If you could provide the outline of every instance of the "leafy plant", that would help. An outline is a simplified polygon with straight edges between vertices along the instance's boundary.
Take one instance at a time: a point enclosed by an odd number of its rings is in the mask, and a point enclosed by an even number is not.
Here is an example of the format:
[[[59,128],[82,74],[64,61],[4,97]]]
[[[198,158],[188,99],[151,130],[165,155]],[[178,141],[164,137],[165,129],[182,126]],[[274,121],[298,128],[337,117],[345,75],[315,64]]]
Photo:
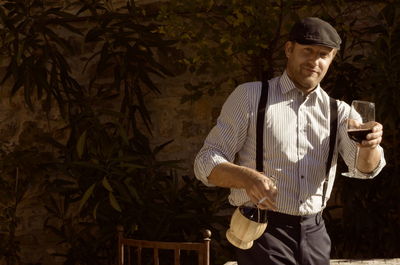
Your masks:
[[[69,97],[68,129],[70,133],[66,144],[52,141],[61,156],[57,166],[59,176],[48,178],[48,189],[52,194],[46,205],[51,214],[45,226],[60,237],[60,242],[66,245],[68,249],[55,254],[65,257],[65,264],[108,264],[113,262],[116,224],[123,224],[128,232],[149,239],[185,239],[197,237],[201,226],[217,222],[220,218],[214,217],[215,213],[225,201],[220,199],[212,202],[213,208],[204,202],[197,201],[192,198],[205,198],[198,183],[193,185],[193,180],[181,180],[177,177],[165,173],[176,165],[178,161],[157,161],[156,156],[169,142],[152,148],[148,138],[139,128],[144,124],[149,127],[151,120],[146,108],[144,98],[146,93],[159,91],[153,82],[154,76],[163,77],[171,73],[154,59],[156,50],[161,53],[174,42],[162,40],[160,34],[154,32],[155,26],[140,20],[139,10],[129,4],[121,10],[110,10],[101,4],[93,6],[82,4],[77,15],[84,14],[94,25],[85,35],[86,44],[98,48],[87,60],[87,70],[91,64],[95,66],[95,72],[87,88],[80,86],[80,93]],[[197,206],[204,214],[199,217],[197,212],[188,207]],[[213,199],[225,195],[212,190]],[[103,81],[109,75],[111,82]],[[194,219],[199,222],[194,225]]]
[[[155,52],[162,53],[172,42],[163,40],[159,33],[154,32],[154,25],[145,20],[140,10],[128,2],[126,6],[116,9],[99,1],[89,3],[77,1],[65,9],[54,3],[50,6],[42,1],[6,1],[0,10],[2,43],[0,50],[8,63],[7,70],[3,78],[3,85],[11,85],[11,95],[15,95],[20,91],[31,110],[35,110],[33,96],[40,100],[44,99],[43,111],[56,111],[50,106],[55,99],[66,125],[62,130],[69,134],[67,139],[57,140],[50,137],[51,133],[44,133],[40,136],[51,144],[57,158],[50,165],[42,164],[44,170],[54,166],[57,172],[47,178],[48,197],[46,206],[51,215],[45,225],[60,237],[60,242],[66,249],[55,254],[65,257],[65,264],[105,264],[113,261],[115,228],[118,223],[135,226],[142,208],[154,200],[151,190],[157,188],[162,179],[157,175],[174,165],[174,161],[158,162],[154,157],[165,145],[152,149],[148,140],[138,127],[144,125],[149,126],[151,120],[147,111],[144,98],[148,92],[160,92],[153,82],[154,76],[163,77],[170,74],[166,68],[155,60]],[[74,48],[70,42],[56,34],[56,29],[64,28],[63,34],[75,34],[82,37],[81,42],[94,48],[93,54],[87,58],[85,70],[90,74],[94,73],[88,85],[80,83],[74,79],[70,64],[66,57]],[[86,32],[73,26],[82,21],[90,21],[93,27]],[[27,160],[23,170],[28,169],[35,160]],[[13,231],[9,231],[10,241],[14,240]],[[18,252],[12,252],[13,258],[18,259]],[[124,215],[133,209],[136,214]],[[15,229],[16,221],[12,218],[11,223]],[[95,66],[94,72],[90,72],[91,65]],[[70,10],[77,10],[76,15]],[[142,220],[141,229],[145,227]]]
[[[85,37],[85,42],[89,44],[94,42],[98,48],[88,59],[86,63],[87,65],[93,62],[96,66],[96,70],[91,80],[90,89],[99,81],[104,84],[104,76],[110,76],[112,73],[112,81],[107,88],[104,85],[100,91],[103,95],[121,95],[120,112],[126,114],[128,118],[134,120],[136,111],[138,111],[143,120],[148,125],[151,120],[144,99],[145,95],[150,92],[160,93],[159,89],[154,83],[154,78],[164,78],[173,74],[170,71],[156,60],[155,52],[160,54],[167,53],[171,46],[175,42],[166,40],[162,35],[156,32],[157,25],[145,21],[145,17],[141,12],[142,10],[128,3],[123,10],[110,10],[104,9],[104,6],[92,7],[88,5],[82,7],[79,12],[90,11],[93,22],[93,27],[88,30]]]
[[[48,165],[53,162],[53,158],[50,153],[41,151],[34,147],[22,146],[16,146],[11,150],[3,146],[0,155],[0,195],[2,199],[0,205],[0,235],[2,239],[0,245],[0,259],[4,264],[11,265],[20,264],[20,243],[17,236],[17,229],[22,217],[18,215],[18,211],[21,205],[22,201],[32,196],[32,188],[38,186],[40,177],[50,172]]]
[[[169,1],[161,10],[159,18],[163,25],[159,30],[171,37],[180,40],[179,47],[183,47],[187,52],[182,60],[186,65],[190,73],[196,76],[193,83],[188,83],[186,87],[189,93],[182,101],[195,100],[205,94],[213,95],[222,85],[227,84],[233,85],[239,82],[247,81],[259,78],[266,72],[268,76],[272,76],[279,66],[278,62],[282,57],[283,53],[279,52],[283,45],[282,37],[287,27],[287,18],[294,16],[292,1],[271,1],[267,2],[259,1],[248,2],[244,1],[194,1],[177,0]]]
[[[69,98],[78,98],[81,91],[78,83],[71,75],[71,68],[68,62],[65,58],[67,54],[72,54],[73,48],[68,40],[58,34],[56,27],[60,28],[70,33],[78,35],[82,33],[76,28],[64,20],[69,19],[72,15],[66,12],[62,11],[60,7],[49,7],[44,4],[44,1],[36,0],[29,1],[21,0],[15,1],[5,1],[0,7],[0,16],[1,26],[0,33],[2,40],[0,48],[0,52],[8,64],[1,83],[4,87],[7,81],[12,82],[11,91],[11,96],[15,95],[23,89],[24,101],[30,109],[34,110],[34,103],[33,98],[35,95],[37,100],[43,100],[42,108],[46,111],[50,110],[52,104],[56,101],[62,114],[65,114]]]
[[[49,185],[48,189],[54,193],[49,211],[53,213],[48,222],[48,227],[60,235],[70,246],[68,252],[64,254],[67,258],[66,264],[73,264],[79,260],[84,260],[94,253],[104,253],[100,250],[109,250],[115,235],[116,224],[123,224],[127,232],[140,238],[166,240],[183,240],[196,239],[201,228],[210,228],[217,223],[221,222],[221,218],[215,216],[225,203],[225,194],[214,190],[208,192],[210,197],[205,197],[204,188],[198,182],[188,178],[181,179],[171,174],[165,174],[166,170],[174,166],[178,161],[158,161],[156,157],[166,144],[151,149],[149,140],[135,128],[133,136],[128,138],[121,131],[121,127],[116,123],[109,122],[102,123],[93,117],[83,117],[77,124],[81,125],[87,122],[91,124],[82,127],[87,128],[76,141],[65,147],[65,155],[69,155],[68,159],[59,165],[59,171],[67,178],[49,178]],[[65,212],[61,214],[56,199],[60,195],[62,200]],[[50,225],[60,218],[62,225]],[[92,239],[96,239],[96,244],[89,244]],[[107,256],[109,262],[113,252]],[[98,262],[92,259],[90,265]],[[83,236],[90,240],[78,239]],[[80,250],[87,248],[86,254]]]

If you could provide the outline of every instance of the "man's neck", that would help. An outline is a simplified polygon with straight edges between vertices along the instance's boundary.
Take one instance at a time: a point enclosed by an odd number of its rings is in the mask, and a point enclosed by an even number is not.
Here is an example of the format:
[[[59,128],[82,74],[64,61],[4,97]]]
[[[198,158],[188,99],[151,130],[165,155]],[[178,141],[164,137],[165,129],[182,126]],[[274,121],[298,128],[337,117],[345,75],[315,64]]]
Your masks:
[[[287,74],[289,78],[293,83],[298,90],[302,92],[303,96],[306,96],[315,90],[318,86],[318,85],[312,88],[308,88],[301,85],[293,79],[288,71],[287,70]]]

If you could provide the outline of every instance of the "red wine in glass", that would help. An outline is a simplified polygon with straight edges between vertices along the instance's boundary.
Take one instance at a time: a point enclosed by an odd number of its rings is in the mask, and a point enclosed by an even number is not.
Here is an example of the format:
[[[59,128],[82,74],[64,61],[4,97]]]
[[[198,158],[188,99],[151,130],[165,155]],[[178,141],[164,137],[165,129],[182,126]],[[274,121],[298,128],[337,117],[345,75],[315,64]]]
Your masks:
[[[372,128],[366,129],[349,129],[347,132],[349,136],[352,140],[357,142],[360,143],[364,140],[366,140],[366,136],[370,133],[372,133]]]
[[[351,105],[350,112],[347,121],[347,131],[349,138],[355,142],[360,143],[364,140],[366,140],[366,136],[370,133],[372,133],[372,127],[374,126],[375,116],[375,104],[372,102],[358,100],[354,100]],[[349,172],[342,173],[342,175],[350,177],[356,177],[357,158],[358,159],[359,148],[357,145],[354,160],[353,168],[349,168]]]

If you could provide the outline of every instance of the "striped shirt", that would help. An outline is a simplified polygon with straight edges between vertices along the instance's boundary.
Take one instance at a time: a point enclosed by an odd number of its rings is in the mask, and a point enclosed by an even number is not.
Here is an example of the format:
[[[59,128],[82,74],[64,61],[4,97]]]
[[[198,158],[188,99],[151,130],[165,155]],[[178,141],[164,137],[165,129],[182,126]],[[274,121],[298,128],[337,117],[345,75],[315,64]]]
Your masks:
[[[329,148],[329,134],[330,130],[329,111],[329,95],[319,86],[307,96],[297,89],[284,71],[282,76],[269,80],[269,93],[264,125],[264,174],[268,176],[276,176],[278,193],[276,203],[279,212],[294,215],[307,215],[321,212],[323,184],[325,177],[327,159]],[[208,182],[208,177],[215,166],[224,162],[229,162],[255,169],[256,165],[256,132],[257,108],[261,92],[261,82],[252,82],[240,85],[233,91],[224,104],[216,124],[206,138],[203,146],[197,155],[194,164],[194,170],[196,177],[208,186],[214,186]],[[347,132],[346,120],[350,111],[350,106],[342,101],[338,101],[338,127],[336,144],[329,176],[329,181],[326,196],[327,201],[330,196],[335,177],[338,156],[339,152],[350,170],[353,169],[356,150],[356,144],[348,137]],[[238,189],[232,188],[229,198],[230,204],[238,206],[250,201],[244,189]],[[378,146],[381,153],[381,160],[378,167],[370,174],[363,174],[357,170],[356,178],[374,178],[386,164],[382,148]]]

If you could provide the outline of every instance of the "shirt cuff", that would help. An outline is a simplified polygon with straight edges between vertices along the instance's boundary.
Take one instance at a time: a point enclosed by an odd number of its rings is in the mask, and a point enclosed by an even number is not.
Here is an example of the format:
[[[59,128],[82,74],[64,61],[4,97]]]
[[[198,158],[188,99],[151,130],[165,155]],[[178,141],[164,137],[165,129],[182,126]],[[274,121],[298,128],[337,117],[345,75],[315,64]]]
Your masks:
[[[208,178],[215,166],[225,162],[228,162],[228,160],[222,156],[217,154],[214,154],[210,155],[205,155],[201,157],[197,157],[195,161],[194,173],[195,173],[196,178],[203,182],[206,186],[210,187],[214,187],[216,186],[210,183],[209,184]]]
[[[378,146],[379,150],[381,154],[381,158],[377,166],[372,172],[368,173],[364,173],[360,171],[356,168],[355,170],[355,174],[354,178],[365,179],[371,179],[377,176],[381,171],[386,164],[386,161],[384,157],[384,152],[382,147],[380,146]]]

